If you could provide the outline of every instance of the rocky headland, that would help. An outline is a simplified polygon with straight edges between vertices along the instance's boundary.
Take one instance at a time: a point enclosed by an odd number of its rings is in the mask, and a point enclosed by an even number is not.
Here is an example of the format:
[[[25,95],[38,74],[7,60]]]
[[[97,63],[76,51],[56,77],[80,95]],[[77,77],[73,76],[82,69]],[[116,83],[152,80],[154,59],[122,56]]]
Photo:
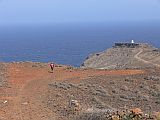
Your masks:
[[[132,46],[128,45],[129,43],[126,46],[125,42],[124,45],[123,45],[116,43],[113,47],[102,52],[92,54],[88,56],[84,62],[81,67],[84,68],[88,68],[107,69],[141,69],[151,67],[160,67],[159,65],[160,63],[160,49],[154,47],[148,44],[142,43],[137,43],[136,46]],[[130,44],[132,44],[131,42]]]

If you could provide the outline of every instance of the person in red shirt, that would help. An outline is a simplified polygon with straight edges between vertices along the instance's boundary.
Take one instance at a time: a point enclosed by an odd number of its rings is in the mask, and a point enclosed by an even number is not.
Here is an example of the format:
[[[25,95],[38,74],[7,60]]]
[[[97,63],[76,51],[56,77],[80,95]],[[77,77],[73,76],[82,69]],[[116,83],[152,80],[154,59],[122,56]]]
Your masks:
[[[55,65],[53,62],[49,64],[51,69],[52,74],[53,72]]]

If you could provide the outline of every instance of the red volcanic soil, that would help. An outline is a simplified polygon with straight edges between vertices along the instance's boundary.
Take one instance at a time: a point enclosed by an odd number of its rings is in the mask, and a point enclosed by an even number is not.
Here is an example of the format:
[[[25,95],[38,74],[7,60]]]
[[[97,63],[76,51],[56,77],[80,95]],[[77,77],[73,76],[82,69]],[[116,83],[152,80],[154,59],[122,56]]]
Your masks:
[[[56,117],[55,113],[51,110],[44,106],[41,100],[41,96],[42,96],[47,92],[49,83],[59,81],[63,81],[67,82],[68,81],[72,83],[78,83],[88,78],[105,75],[107,76],[111,76],[122,75],[120,76],[131,75],[143,74],[146,72],[142,70],[104,70],[86,69],[74,68],[66,66],[56,66],[53,73],[51,73],[48,64],[42,63],[36,63],[26,62],[24,63],[7,63],[7,69],[6,73],[7,79],[7,87],[1,87],[0,90],[0,120],[45,120],[56,119]]]

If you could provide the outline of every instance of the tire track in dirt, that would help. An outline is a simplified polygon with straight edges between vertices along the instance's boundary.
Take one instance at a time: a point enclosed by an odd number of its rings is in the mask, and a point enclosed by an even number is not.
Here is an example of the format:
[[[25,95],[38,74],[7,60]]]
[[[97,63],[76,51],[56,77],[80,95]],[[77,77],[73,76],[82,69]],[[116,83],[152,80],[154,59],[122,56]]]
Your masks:
[[[160,65],[152,62],[150,61],[145,60],[138,56],[142,53],[143,53],[143,49],[142,49],[133,57],[136,58],[138,60],[143,62],[147,64],[152,64],[153,66],[160,67]]]

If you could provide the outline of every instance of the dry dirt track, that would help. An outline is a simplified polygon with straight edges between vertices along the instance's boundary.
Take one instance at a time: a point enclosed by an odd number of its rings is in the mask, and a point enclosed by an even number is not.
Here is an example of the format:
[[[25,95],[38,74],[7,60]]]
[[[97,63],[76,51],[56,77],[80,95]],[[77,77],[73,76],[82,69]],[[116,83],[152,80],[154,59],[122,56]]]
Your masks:
[[[133,57],[136,58],[138,60],[143,62],[147,64],[150,64],[156,67],[160,67],[160,65],[152,62],[150,61],[145,60],[138,56],[142,53],[143,53],[143,49],[142,49]]]
[[[114,75],[129,75],[140,74],[144,74],[145,72],[141,70],[98,70],[90,69],[86,70],[80,69],[69,69],[71,68],[65,66],[61,67],[56,67],[54,71],[55,72],[50,74],[49,69],[47,64],[36,64],[36,65],[32,63],[9,63],[8,66],[7,74],[8,78],[7,78],[9,83],[7,88],[1,88],[0,93],[0,120],[50,120],[52,117],[52,120],[57,119],[54,113],[47,108],[47,107],[43,105],[41,98],[47,91],[47,87],[49,83],[57,81],[71,80],[69,81],[72,82],[77,83],[86,78],[94,76],[107,75],[111,76]],[[4,101],[8,101],[5,104]]]

